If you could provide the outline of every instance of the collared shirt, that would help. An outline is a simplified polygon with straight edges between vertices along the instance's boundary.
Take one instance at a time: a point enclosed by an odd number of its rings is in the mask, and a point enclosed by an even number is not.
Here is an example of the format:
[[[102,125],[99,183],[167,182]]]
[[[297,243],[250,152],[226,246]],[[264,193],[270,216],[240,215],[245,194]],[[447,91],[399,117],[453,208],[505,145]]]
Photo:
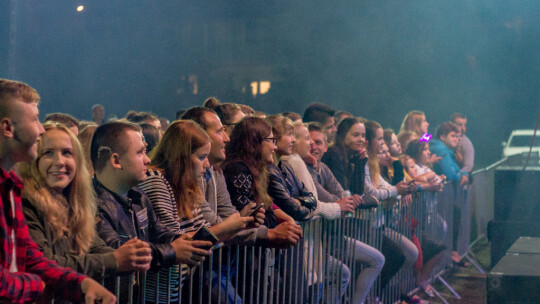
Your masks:
[[[45,258],[36,245],[30,238],[22,210],[21,198],[23,183],[13,171],[8,173],[0,167],[0,290],[0,301],[5,300],[15,303],[20,303],[33,301],[39,298],[43,292],[43,283],[64,295],[66,299],[80,300],[83,296],[79,285],[85,277],[68,268],[60,267],[54,262]],[[16,264],[18,272],[14,273],[9,271],[13,258],[14,248],[16,253]],[[15,234],[15,241],[11,236],[13,230]]]

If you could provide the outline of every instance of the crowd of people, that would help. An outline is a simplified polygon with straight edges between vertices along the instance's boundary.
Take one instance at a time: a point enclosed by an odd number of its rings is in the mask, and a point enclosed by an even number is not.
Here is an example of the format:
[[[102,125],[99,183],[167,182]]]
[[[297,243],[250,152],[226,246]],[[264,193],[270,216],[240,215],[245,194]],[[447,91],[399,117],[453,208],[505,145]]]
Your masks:
[[[212,96],[201,105],[178,111],[176,120],[170,123],[152,113],[129,111],[124,118],[105,121],[105,108],[101,105],[92,106],[92,121],[81,121],[65,112],[48,114],[42,124],[38,116],[39,94],[22,82],[0,79],[0,231],[3,244],[0,257],[0,302],[18,303],[54,300],[59,303],[83,301],[107,303],[133,301],[175,302],[203,295],[205,301],[218,293],[224,296],[224,303],[245,303],[229,275],[253,271],[256,263],[234,264],[229,267],[247,267],[243,272],[219,271],[216,267],[203,278],[212,287],[211,295],[181,288],[192,269],[207,261],[216,244],[258,246],[269,248],[301,247],[293,261],[306,268],[304,255],[319,249],[303,241],[312,237],[298,224],[318,218],[333,220],[350,215],[357,209],[390,208],[397,203],[410,204],[415,193],[441,191],[446,180],[456,181],[461,187],[470,184],[474,159],[474,147],[465,135],[467,118],[459,113],[437,127],[432,139],[428,140],[428,124],[424,112],[412,111],[406,115],[397,134],[376,122],[318,103],[308,105],[302,115],[291,112],[269,115],[245,105],[222,103]],[[364,303],[377,278],[383,289],[400,269],[412,269],[418,286],[430,297],[433,293],[427,279],[447,248],[439,242],[425,237],[419,241],[414,232],[418,224],[413,218],[410,239],[384,223],[379,226],[383,236],[381,248],[374,248],[363,240],[344,235],[340,237],[357,262],[365,266],[360,269],[350,269],[332,254],[325,256],[328,272],[340,275],[339,289],[331,299],[320,299],[318,293],[308,295],[326,303],[341,301],[352,277],[356,278],[352,303]],[[422,303],[421,297],[409,297],[404,290],[402,300],[408,303]],[[435,214],[442,228],[446,225],[444,217]],[[460,264],[460,256],[454,250],[452,258]],[[110,291],[119,290],[118,299]],[[315,278],[306,278],[311,285]],[[179,275],[170,276],[171,269]],[[370,303],[384,299],[369,299]]]

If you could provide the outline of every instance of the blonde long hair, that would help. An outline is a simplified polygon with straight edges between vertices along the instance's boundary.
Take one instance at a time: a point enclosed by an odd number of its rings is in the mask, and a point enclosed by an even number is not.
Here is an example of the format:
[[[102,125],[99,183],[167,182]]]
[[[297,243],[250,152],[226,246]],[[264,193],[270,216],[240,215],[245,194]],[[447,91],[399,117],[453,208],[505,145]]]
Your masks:
[[[368,155],[368,166],[372,182],[376,189],[379,183],[380,169],[378,155],[378,151],[374,150],[373,142],[376,136],[376,131],[382,128],[380,124],[374,121],[368,121],[364,123],[366,130],[367,151]]]
[[[64,125],[52,122],[44,124],[45,134],[40,139],[38,145],[38,158],[30,163],[20,163],[19,172],[24,181],[23,197],[33,202],[36,207],[45,214],[46,219],[53,232],[55,241],[65,236],[72,241],[70,250],[77,254],[87,254],[96,234],[95,223],[95,216],[97,211],[95,194],[93,190],[82,146],[75,135]],[[59,130],[69,135],[73,149],[73,154],[76,165],[75,175],[69,186],[64,189],[63,194],[55,194],[47,185],[45,179],[39,171],[38,166],[43,150],[43,138],[50,130]]]
[[[401,125],[400,129],[399,134],[401,134],[407,131],[412,131],[418,135],[419,137],[423,135],[422,133],[423,133],[421,129],[421,125],[425,117],[425,116],[424,112],[420,111],[410,111],[405,117]],[[403,149],[405,149],[404,146]]]

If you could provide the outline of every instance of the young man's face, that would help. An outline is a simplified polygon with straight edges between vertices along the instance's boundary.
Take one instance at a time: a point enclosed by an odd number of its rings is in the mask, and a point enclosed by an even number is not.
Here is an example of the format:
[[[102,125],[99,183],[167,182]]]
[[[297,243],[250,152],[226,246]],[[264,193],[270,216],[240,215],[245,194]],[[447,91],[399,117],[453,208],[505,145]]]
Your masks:
[[[452,131],[445,136],[443,135],[440,136],[440,140],[449,148],[453,150],[455,150],[456,149],[459,142],[459,134],[453,131]]]
[[[160,139],[164,132],[162,128],[161,123],[159,119],[157,119],[153,120],[145,121],[149,124],[153,125],[157,129],[159,133],[159,135]]]
[[[311,155],[313,156],[319,161],[321,160],[323,156],[326,152],[328,148],[328,146],[325,139],[325,135],[323,132],[317,131],[313,131],[309,132],[312,143],[310,151]]]
[[[150,164],[150,160],[146,154],[146,144],[144,143],[142,134],[134,130],[127,130],[122,141],[125,146],[125,151],[119,155],[119,160],[122,170],[118,172],[126,183],[130,186],[135,186],[146,179],[146,173],[147,165]]]
[[[309,157],[311,144],[310,135],[306,127],[302,125],[302,126],[295,126],[296,141],[294,145],[294,149],[297,154],[302,158],[306,158]]]
[[[102,107],[97,107],[93,109],[92,114],[93,120],[97,122],[103,122],[105,117],[105,109]]]
[[[466,130],[467,119],[465,118],[458,118],[456,119],[455,120],[455,124],[459,127],[461,134],[465,134]]]
[[[37,156],[37,147],[39,136],[45,132],[38,118],[39,111],[36,103],[27,103],[19,100],[14,102],[11,106],[11,113],[9,118],[2,120],[2,123],[10,124],[12,140],[11,141],[12,145],[14,160],[19,161],[29,161],[34,160]]]
[[[204,113],[204,118],[206,122],[207,127],[206,131],[209,136],[211,140],[211,150],[208,158],[211,164],[217,163],[226,160],[225,149],[225,145],[230,141],[229,137],[225,131],[223,126],[219,118],[216,114],[209,112]]]
[[[337,133],[337,128],[335,124],[335,121],[333,116],[329,116],[331,117],[328,117],[324,126],[326,133],[328,142],[333,142],[335,135],[336,131]]]

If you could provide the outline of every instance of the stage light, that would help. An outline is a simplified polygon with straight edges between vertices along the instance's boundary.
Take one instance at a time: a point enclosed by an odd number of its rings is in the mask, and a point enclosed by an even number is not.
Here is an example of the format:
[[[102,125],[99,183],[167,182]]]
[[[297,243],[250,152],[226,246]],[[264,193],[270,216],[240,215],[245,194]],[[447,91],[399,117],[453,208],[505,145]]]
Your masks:
[[[261,81],[259,84],[259,88],[260,94],[266,94],[269,90],[271,86],[271,85],[270,81]]]
[[[251,82],[251,87],[252,95],[255,96],[258,94],[258,82],[254,81],[256,82]]]
[[[77,12],[82,12],[84,9],[84,7],[85,6],[81,5],[76,8]]]

